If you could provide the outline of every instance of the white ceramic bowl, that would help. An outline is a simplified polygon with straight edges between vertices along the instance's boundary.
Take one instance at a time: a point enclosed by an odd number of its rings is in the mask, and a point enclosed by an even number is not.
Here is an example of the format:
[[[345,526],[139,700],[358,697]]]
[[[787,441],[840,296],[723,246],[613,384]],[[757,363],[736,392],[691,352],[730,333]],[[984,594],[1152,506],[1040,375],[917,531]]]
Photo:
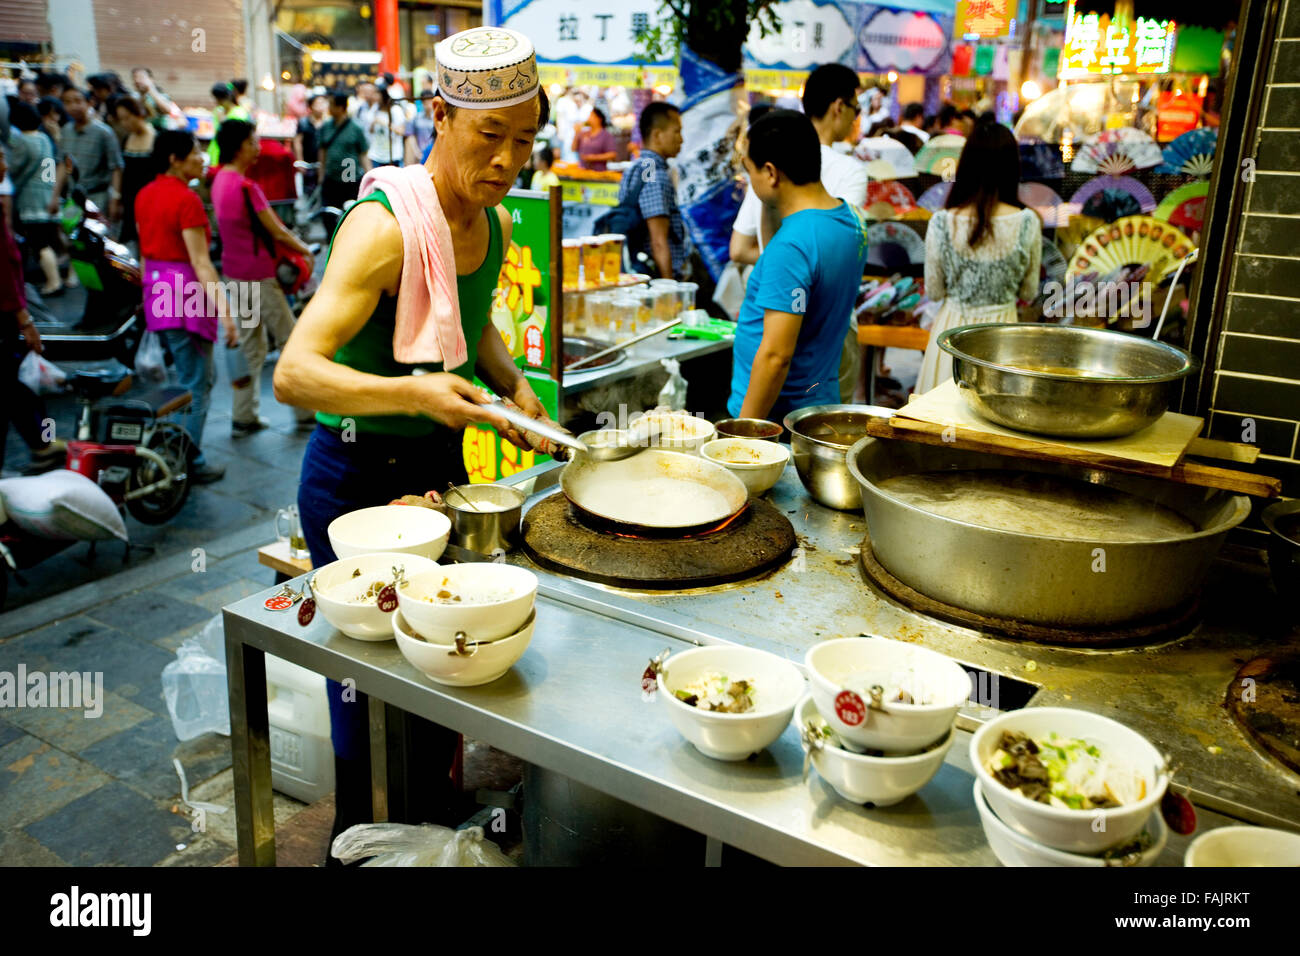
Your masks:
[[[716,427],[706,419],[694,416],[687,412],[650,412],[635,420],[628,429],[629,440],[646,435],[649,428],[656,427],[660,430],[651,439],[651,446],[666,450],[698,455],[702,446],[716,437]]]
[[[758,496],[770,490],[780,477],[790,458],[790,448],[777,442],[754,439],[730,438],[718,438],[704,444],[700,450],[701,457],[727,468],[743,482],[751,495]]]
[[[416,554],[436,561],[445,549],[451,529],[450,519],[438,511],[417,506],[386,505],[361,509],[344,514],[330,523],[327,532],[331,546],[339,559],[374,552],[402,552]]]
[[[1043,707],[1020,710],[1001,715],[981,726],[971,739],[970,758],[991,810],[1009,827],[1036,842],[1071,853],[1096,854],[1133,840],[1142,830],[1164,795],[1168,782],[1164,758],[1144,736],[1113,720],[1080,709]],[[987,762],[996,751],[1005,730],[1019,731],[1039,740],[1053,732],[1062,737],[1083,739],[1098,747],[1107,758],[1122,766],[1131,767],[1146,776],[1147,792],[1143,799],[1122,807],[1097,810],[1071,810],[1033,801],[997,781],[987,769]]]
[[[672,655],[659,675],[657,697],[677,730],[702,753],[715,759],[736,761],[762,750],[778,739],[788,724],[798,701],[805,691],[804,678],[793,664],[774,655],[756,649],[726,645],[699,647]],[[720,672],[735,680],[751,680],[755,685],[755,709],[745,714],[719,713],[697,709],[677,699],[673,694],[707,672]]]
[[[1108,860],[1101,856],[1070,853],[1045,846],[1012,829],[1000,820],[990,807],[979,782],[974,783],[974,798],[989,845],[1001,863],[1009,867],[1096,867],[1129,865],[1143,867],[1153,866],[1167,844],[1168,830],[1159,812],[1152,813],[1145,823],[1153,842],[1130,863],[1127,858]]]
[[[492,641],[514,634],[528,617],[534,606],[538,580],[533,572],[504,563],[486,562],[443,566],[412,576],[397,590],[399,607],[409,625],[425,639],[434,643],[453,644],[458,632],[464,632],[474,641]],[[443,603],[426,600],[445,590],[464,599],[457,603]]]
[[[1251,826],[1230,826],[1211,830],[1200,835],[1190,843],[1185,853],[1184,862],[1187,867],[1300,867],[1300,835],[1289,831]]]
[[[535,614],[530,613],[522,627],[505,638],[478,646],[472,656],[459,656],[447,645],[430,643],[415,635],[399,610],[393,613],[393,632],[401,652],[411,664],[436,683],[464,687],[486,684],[503,676],[524,654],[531,640],[535,626]]]
[[[376,552],[337,560],[320,568],[310,577],[312,594],[323,617],[338,630],[350,637],[361,640],[380,641],[392,639],[392,613],[381,611],[376,603],[358,604],[347,603],[346,597],[356,595],[378,577],[391,582],[393,567],[403,568],[407,577],[438,568],[436,562],[418,555],[400,552]],[[354,572],[359,570],[362,574],[354,579]]]
[[[837,735],[854,748],[892,753],[915,753],[944,738],[953,725],[958,711],[971,693],[970,677],[956,662],[934,651],[886,638],[864,636],[824,641],[811,647],[804,658],[817,707]],[[868,689],[873,684],[905,687],[916,697],[932,701],[927,704],[907,704],[885,701],[882,712],[863,705],[870,704]],[[854,706],[844,708],[845,717],[859,716],[860,722],[847,724],[837,709],[837,700]]]
[[[912,755],[878,757],[852,753],[839,747],[827,745],[812,751],[811,761],[815,769],[844,799],[853,803],[887,806],[897,803],[920,790],[935,776],[953,742],[954,733],[950,727],[949,735],[931,749]],[[796,725],[802,730],[808,721],[820,716],[813,695],[803,697],[796,711]]]

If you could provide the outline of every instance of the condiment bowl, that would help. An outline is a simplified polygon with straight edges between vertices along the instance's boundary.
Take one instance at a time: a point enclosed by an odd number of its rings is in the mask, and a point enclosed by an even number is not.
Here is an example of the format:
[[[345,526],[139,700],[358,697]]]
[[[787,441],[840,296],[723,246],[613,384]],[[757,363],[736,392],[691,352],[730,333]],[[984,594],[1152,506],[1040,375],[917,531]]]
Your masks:
[[[791,434],[792,457],[799,477],[812,498],[822,505],[839,510],[862,511],[861,489],[849,471],[846,457],[849,447],[866,435],[867,423],[875,412],[871,406],[839,405],[819,405],[797,409],[785,417],[784,426]]]
[[[877,756],[854,753],[829,743],[813,747],[805,738],[804,751],[811,750],[811,764],[840,796],[853,803],[887,806],[897,803],[920,790],[935,776],[953,742],[954,732],[951,727],[946,737],[926,750],[911,755]],[[820,716],[813,694],[803,697],[796,711],[796,724],[801,729]]]
[[[1300,835],[1292,832],[1253,826],[1229,826],[1210,830],[1195,838],[1185,852],[1184,862],[1187,867],[1300,867]]]
[[[784,431],[783,426],[775,422],[759,419],[725,419],[716,423],[715,427],[719,437],[757,439],[772,442],[778,442]]]
[[[633,421],[628,431],[631,442],[647,435],[650,446],[665,450],[697,455],[702,446],[716,437],[716,428],[711,422],[684,411],[673,412],[651,411]]]
[[[429,642],[422,639],[411,628],[400,609],[393,614],[393,632],[401,652],[412,665],[436,683],[464,687],[486,684],[503,676],[524,654],[531,640],[535,626],[535,613],[530,613],[523,625],[504,638],[468,649],[471,653],[467,656],[459,655],[453,646]]]
[[[982,725],[970,742],[970,758],[988,804],[1001,821],[1018,833],[1048,847],[1072,853],[1097,854],[1133,840],[1141,832],[1166,791],[1168,780],[1164,758],[1145,737],[1114,720],[1079,709],[1046,707],[1008,712]],[[988,762],[997,750],[1004,731],[1016,731],[1041,740],[1054,732],[1058,737],[1082,739],[1097,747],[1108,761],[1121,768],[1131,768],[1144,776],[1146,785],[1144,797],[1130,804],[1110,809],[1075,810],[1033,801],[999,782],[988,769]]]
[[[743,482],[751,495],[762,495],[772,488],[784,471],[790,457],[789,447],[776,442],[755,439],[719,438],[706,443],[700,449],[701,457],[727,468]]]
[[[978,780],[973,787],[974,798],[989,845],[1001,863],[1009,867],[1058,867],[1153,866],[1167,844],[1168,830],[1159,812],[1153,813],[1145,822],[1144,828],[1150,839],[1144,842],[1146,849],[1123,855],[1089,855],[1066,852],[1043,845],[1014,830],[997,817],[989,805]]]
[[[677,730],[704,755],[720,760],[737,761],[766,748],[778,739],[789,723],[797,703],[805,691],[804,678],[794,664],[765,651],[729,645],[711,645],[673,654],[660,671],[657,681],[659,701]],[[755,685],[755,707],[751,712],[736,714],[701,710],[678,699],[674,694],[707,673],[722,673],[734,680],[749,680]]]
[[[383,505],[349,512],[332,521],[327,528],[329,541],[337,557],[345,558],[373,552],[402,552],[416,554],[436,561],[445,549],[451,529],[450,519],[439,511],[400,505]]]
[[[525,496],[518,488],[497,484],[467,484],[457,486],[444,495],[448,516],[452,523],[451,540],[459,547],[482,554],[489,554],[510,549],[517,538]]]
[[[471,641],[494,641],[514,634],[528,617],[534,606],[538,580],[533,572],[504,563],[487,562],[442,566],[411,577],[397,591],[399,608],[415,632],[429,642],[447,645],[454,644],[458,632],[464,632]]]
[[[367,641],[382,641],[392,639],[392,613],[380,610],[375,598],[363,604],[349,602],[346,598],[360,592],[374,580],[381,579],[387,584],[394,580],[393,568],[402,569],[406,577],[437,569],[436,562],[418,555],[402,552],[375,552],[337,560],[322,567],[310,577],[312,595],[322,616],[335,628],[350,637]]]
[[[920,647],[880,637],[865,636],[824,641],[811,647],[804,658],[817,708],[833,730],[850,748],[883,751],[888,754],[915,753],[945,738],[955,721],[957,712],[971,694],[970,678],[960,665],[945,656]],[[924,703],[906,703],[888,699],[892,688],[902,689]],[[878,706],[874,706],[870,690],[876,684],[886,690]]]

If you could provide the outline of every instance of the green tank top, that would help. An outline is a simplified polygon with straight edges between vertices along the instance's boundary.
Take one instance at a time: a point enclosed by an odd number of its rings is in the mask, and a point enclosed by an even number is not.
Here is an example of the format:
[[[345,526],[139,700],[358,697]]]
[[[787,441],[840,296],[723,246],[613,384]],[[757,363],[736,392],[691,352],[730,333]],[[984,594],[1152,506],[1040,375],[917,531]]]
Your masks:
[[[467,361],[460,366],[447,370],[472,381],[477,355],[477,347],[484,328],[490,323],[490,311],[503,259],[501,224],[494,210],[488,208],[489,244],[485,262],[473,273],[457,277],[459,308],[467,346]],[[395,328],[396,297],[385,294],[380,299],[371,317],[358,333],[335,353],[334,361],[362,372],[391,377],[411,375],[417,369],[433,372],[445,371],[441,363],[406,364],[397,362],[393,354],[392,342]],[[427,437],[443,426],[427,415],[343,416],[320,412],[316,420],[329,427],[340,428],[344,416],[353,420],[357,431],[406,437]],[[376,190],[352,207],[356,208],[361,202],[378,201],[391,213],[391,205],[382,191]]]

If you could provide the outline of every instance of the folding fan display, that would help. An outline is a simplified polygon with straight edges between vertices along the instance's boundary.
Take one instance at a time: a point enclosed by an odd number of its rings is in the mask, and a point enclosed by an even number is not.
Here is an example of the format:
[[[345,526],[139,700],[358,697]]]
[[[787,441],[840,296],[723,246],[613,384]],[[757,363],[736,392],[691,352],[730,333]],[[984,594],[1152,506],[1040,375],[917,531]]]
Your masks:
[[[1019,144],[1021,175],[1023,179],[1061,179],[1065,173],[1060,146],[1035,139],[1020,139]]]
[[[914,158],[916,171],[938,175],[954,176],[959,158],[966,142],[965,137],[952,134],[944,134],[933,137],[923,145]]]
[[[923,264],[925,260],[925,243],[921,236],[914,230],[908,226],[890,222],[878,222],[867,227],[867,239],[869,248],[867,261],[869,265],[893,269],[909,264]]]
[[[1167,194],[1154,211],[1152,215],[1182,229],[1190,231],[1202,230],[1209,186],[1207,181],[1202,180],[1185,184]]]
[[[1067,270],[1067,261],[1058,248],[1049,239],[1043,238],[1042,245],[1040,275],[1043,282],[1055,282],[1059,284],[1064,283]]]
[[[1184,174],[1207,178],[1212,169],[1217,141],[1217,129],[1210,127],[1203,127],[1181,134],[1163,149],[1163,162],[1156,168],[1156,172],[1168,174]]]
[[[1176,228],[1150,216],[1130,216],[1099,228],[1080,243],[1067,269],[1067,275],[1076,279],[1087,279],[1091,277],[1107,277],[1144,266],[1143,275],[1158,283],[1176,268],[1179,261],[1187,256],[1194,247],[1190,239]]]
[[[1108,175],[1117,176],[1132,170],[1154,167],[1163,162],[1163,155],[1155,140],[1142,131],[1129,127],[1107,130],[1086,138],[1077,148],[1071,169],[1076,172],[1098,172]]]
[[[902,213],[916,206],[915,196],[905,186],[895,181],[873,181],[868,183],[866,194],[865,206],[869,209],[879,203],[887,203],[892,209],[895,214]]]
[[[866,162],[868,174],[872,179],[881,180],[907,178],[917,175],[913,155],[902,143],[888,137],[875,137],[861,140],[854,153]]]
[[[932,212],[936,212],[943,208],[951,188],[951,182],[939,182],[925,190],[917,200],[917,205]]]
[[[1089,216],[1079,215],[1072,215],[1065,225],[1057,229],[1055,238],[1057,246],[1067,260],[1072,258],[1079,245],[1096,230],[1106,224],[1101,220]]]
[[[1042,219],[1045,226],[1057,226],[1060,222],[1061,197],[1053,190],[1044,184],[1035,182],[1024,182],[1018,188],[1018,198],[1024,205],[1037,211]]]
[[[1156,206],[1155,198],[1148,189],[1136,180],[1126,176],[1098,176],[1087,182],[1071,196],[1070,203],[1079,207],[1083,215],[1098,218],[1108,222],[1127,216],[1153,212]]]

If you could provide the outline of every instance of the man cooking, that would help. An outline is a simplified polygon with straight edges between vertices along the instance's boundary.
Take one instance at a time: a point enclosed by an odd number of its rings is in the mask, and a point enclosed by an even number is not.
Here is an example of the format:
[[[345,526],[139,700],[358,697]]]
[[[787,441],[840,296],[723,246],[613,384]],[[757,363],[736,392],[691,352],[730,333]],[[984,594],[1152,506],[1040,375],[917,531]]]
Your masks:
[[[440,92],[431,105],[437,139],[425,164],[373,170],[362,182],[359,201],[345,214],[334,236],[324,277],[284,348],[273,379],[278,400],[321,410],[303,461],[298,506],[314,567],[336,560],[325,529],[341,514],[467,480],[461,449],[463,428],[472,422],[488,422],[517,447],[530,448],[524,438],[484,406],[490,399],[469,380],[476,375],[532,418],[545,418],[544,410],[488,317],[513,220],[500,204],[532,152],[535,134],[547,123],[548,106],[539,85],[533,45],[523,35],[502,28],[475,28],[444,39],[435,48]],[[335,832],[371,819],[366,700],[331,681],[329,691],[338,786]],[[455,733],[408,715],[407,735],[420,757],[405,763],[421,779],[411,780],[412,818],[456,825],[448,774],[459,739]]]

